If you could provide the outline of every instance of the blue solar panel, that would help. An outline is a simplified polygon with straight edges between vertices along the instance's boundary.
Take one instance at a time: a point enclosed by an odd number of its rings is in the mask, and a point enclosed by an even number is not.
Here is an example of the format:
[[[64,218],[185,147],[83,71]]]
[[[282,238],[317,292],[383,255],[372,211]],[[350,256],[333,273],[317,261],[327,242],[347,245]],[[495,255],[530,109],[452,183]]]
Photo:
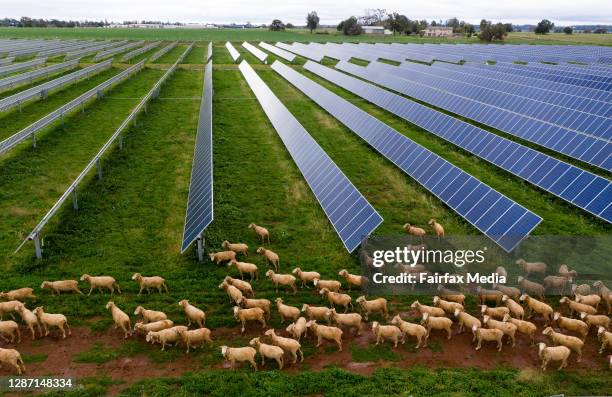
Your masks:
[[[283,64],[276,62],[271,67],[292,84],[363,139],[375,149],[401,169],[424,186],[473,225],[507,251],[510,251],[538,225],[541,219],[530,211],[506,198],[489,187],[432,152],[419,145],[382,122],[335,94]],[[479,205],[481,200],[489,195],[496,198],[496,207],[495,218],[491,217],[485,219],[483,211],[488,211],[490,206],[483,207],[479,212],[473,211],[469,218],[466,215]],[[331,75],[340,73],[308,61],[306,68],[333,82]],[[500,225],[511,225],[514,235],[510,236]]]
[[[273,93],[249,65],[244,60],[239,66],[242,73],[286,147],[348,251],[352,252],[359,246],[363,238],[369,235],[381,223],[383,219],[330,158]]]
[[[201,105],[193,159],[190,185],[181,250],[182,253],[200,236],[213,220],[213,173],[212,150],[212,98],[213,94],[212,77],[212,60],[206,65],[204,77],[203,96]]]
[[[307,70],[313,72],[396,115],[512,173],[561,198],[611,223],[612,218],[605,218],[602,211],[594,212],[586,206],[591,202],[584,198],[578,202],[576,200],[581,193],[580,185],[601,191],[609,186],[610,182],[606,179],[548,156],[522,145],[422,105],[396,94],[358,79],[311,62],[304,65]],[[398,79],[362,67],[341,63],[338,67],[360,77],[390,89],[399,90],[395,83]],[[612,202],[612,196],[607,195],[608,203]]]

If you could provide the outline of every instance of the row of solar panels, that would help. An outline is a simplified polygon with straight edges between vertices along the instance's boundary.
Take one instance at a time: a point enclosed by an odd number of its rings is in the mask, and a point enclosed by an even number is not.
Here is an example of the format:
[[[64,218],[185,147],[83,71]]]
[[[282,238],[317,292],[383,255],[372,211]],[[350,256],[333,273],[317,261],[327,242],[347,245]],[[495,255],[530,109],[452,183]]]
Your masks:
[[[0,76],[3,76],[12,73],[31,68],[37,66],[45,64],[47,59],[43,57],[44,58],[38,58],[28,61],[11,64],[4,66],[0,67]]]
[[[93,60],[96,61],[118,54],[134,48],[142,46],[144,43],[144,41],[134,42],[130,43],[117,47],[112,48],[99,52],[94,56]]]
[[[179,42],[172,42],[164,47],[157,51],[150,57],[149,62],[154,62],[161,57],[175,48],[178,43]]]
[[[35,79],[40,77],[47,76],[63,71],[72,69],[78,66],[79,59],[72,60],[60,63],[54,64],[27,72],[11,76],[0,80],[0,92],[14,88],[19,85],[29,82],[31,82]]]
[[[154,48],[158,47],[161,43],[161,41],[157,41],[159,42],[153,42],[146,45],[142,47],[129,52],[124,55],[121,59],[122,63],[129,60]]]

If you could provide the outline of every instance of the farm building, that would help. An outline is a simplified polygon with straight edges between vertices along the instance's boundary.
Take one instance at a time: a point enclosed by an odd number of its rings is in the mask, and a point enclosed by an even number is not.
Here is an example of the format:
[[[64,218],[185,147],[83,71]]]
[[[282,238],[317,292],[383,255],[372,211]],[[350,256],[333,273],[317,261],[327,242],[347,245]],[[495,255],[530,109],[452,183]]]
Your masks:
[[[448,37],[453,35],[453,29],[454,28],[450,27],[430,26],[420,32],[422,36],[429,37]]]

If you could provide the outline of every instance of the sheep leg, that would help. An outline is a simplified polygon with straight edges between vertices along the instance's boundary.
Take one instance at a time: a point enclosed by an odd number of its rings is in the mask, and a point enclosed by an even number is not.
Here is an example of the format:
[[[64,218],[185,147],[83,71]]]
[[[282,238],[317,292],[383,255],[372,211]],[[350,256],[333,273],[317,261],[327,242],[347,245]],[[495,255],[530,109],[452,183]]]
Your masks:
[[[498,346],[498,351],[501,352],[502,350],[502,345],[503,345],[501,341],[502,340],[498,340],[497,342]]]
[[[279,369],[282,370],[283,368],[283,358],[281,357],[279,358],[276,359],[276,360],[279,366]]]
[[[32,336],[32,340],[35,340],[36,336],[35,338],[35,332],[34,328],[30,323],[28,326],[31,332]]]
[[[559,368],[557,369],[560,370],[566,367],[567,365],[567,358],[565,358],[562,362]]]
[[[475,349],[476,350],[480,350],[481,348],[481,344],[482,340],[480,339],[479,338],[478,343]]]
[[[20,365],[16,361],[11,363],[17,370],[18,371],[18,375],[21,375],[22,373]]]
[[[43,333],[42,332],[41,324],[38,322],[37,321],[38,331],[39,329],[39,334],[42,336]]]
[[[21,334],[19,328],[17,328],[16,331],[18,339],[18,342],[16,343],[20,343],[21,341]]]
[[[1,332],[0,334],[0,338],[6,343],[8,343],[8,339],[6,338],[5,337]],[[12,340],[11,341],[12,343]]]
[[[164,288],[166,293],[169,293],[169,291],[165,282],[164,281],[163,286]]]
[[[265,319],[261,318],[263,319],[260,319],[260,323],[262,324],[262,328],[266,328],[266,323]]]
[[[544,370],[545,372],[548,362],[548,360],[544,359],[543,360],[541,368],[543,372]],[[561,369],[561,368],[562,367],[558,368]],[[563,365],[562,363],[561,365]]]
[[[254,359],[251,359],[249,360],[251,364],[255,371],[259,370],[257,369],[257,365]],[[233,367],[232,368],[233,370]]]
[[[322,340],[321,335],[318,335],[318,342],[316,346],[317,348],[321,346],[322,342]]]
[[[94,287],[92,286],[91,285],[89,292],[87,296],[90,296],[92,292]]]
[[[43,327],[45,331],[45,336],[48,336],[49,334],[50,333],[46,323],[43,323]]]
[[[58,328],[61,330],[62,334],[62,339],[65,339],[66,337],[66,333],[64,328],[63,325],[59,325]]]
[[[337,345],[338,343],[339,350],[337,350],[341,352],[342,350],[342,345],[341,340],[336,340]]]
[[[297,348],[299,349],[297,350],[300,354],[301,357],[300,362],[303,362],[304,358],[303,352],[302,352],[301,348]]]
[[[83,295],[83,292],[77,287],[75,287],[75,292],[79,293],[79,294]]]

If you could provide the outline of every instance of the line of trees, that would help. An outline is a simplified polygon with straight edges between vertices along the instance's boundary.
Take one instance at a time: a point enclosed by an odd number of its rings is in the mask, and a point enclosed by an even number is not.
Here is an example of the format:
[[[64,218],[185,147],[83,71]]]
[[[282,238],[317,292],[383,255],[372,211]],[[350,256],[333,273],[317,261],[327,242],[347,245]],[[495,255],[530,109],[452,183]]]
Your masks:
[[[55,19],[38,19],[26,17],[23,17],[19,19],[20,20],[9,18],[0,19],[0,26],[5,27],[65,27],[69,28],[78,27],[103,27],[109,25],[109,21],[73,21],[71,20],[67,21]]]

